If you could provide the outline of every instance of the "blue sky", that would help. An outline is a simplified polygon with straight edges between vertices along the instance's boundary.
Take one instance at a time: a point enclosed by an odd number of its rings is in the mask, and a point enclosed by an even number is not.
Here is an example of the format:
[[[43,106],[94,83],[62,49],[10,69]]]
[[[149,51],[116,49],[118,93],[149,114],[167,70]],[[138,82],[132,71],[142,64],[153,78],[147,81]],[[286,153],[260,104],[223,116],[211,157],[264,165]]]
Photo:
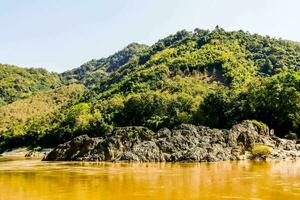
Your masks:
[[[300,0],[25,0],[0,0],[0,63],[13,64],[25,67],[43,67],[51,71],[59,72],[76,67],[93,58],[105,57],[121,49],[131,42],[144,43],[149,45],[166,36],[182,29],[192,30],[197,27],[203,29],[212,29],[217,25],[229,30],[237,30],[241,29],[255,33],[293,40],[300,41],[300,11]]]

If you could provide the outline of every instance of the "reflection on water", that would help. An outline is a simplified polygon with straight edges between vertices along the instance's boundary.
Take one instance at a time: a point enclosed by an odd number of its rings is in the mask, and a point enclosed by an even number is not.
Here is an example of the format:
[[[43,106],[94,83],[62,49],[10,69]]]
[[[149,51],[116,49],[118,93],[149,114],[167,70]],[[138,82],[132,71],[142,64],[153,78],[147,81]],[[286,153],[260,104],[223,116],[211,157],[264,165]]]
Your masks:
[[[118,163],[95,163],[61,162],[43,162],[36,160],[29,160],[0,158],[0,200],[51,200],[55,199],[64,200],[84,200],[99,199],[103,200],[122,199],[149,199],[154,200],[171,199],[173,200],[180,199],[284,199],[288,200],[295,199],[300,199],[300,162],[290,162],[292,161],[267,163],[261,162],[234,162],[183,164],[157,163],[159,164],[149,163],[142,164],[136,163],[132,164]]]

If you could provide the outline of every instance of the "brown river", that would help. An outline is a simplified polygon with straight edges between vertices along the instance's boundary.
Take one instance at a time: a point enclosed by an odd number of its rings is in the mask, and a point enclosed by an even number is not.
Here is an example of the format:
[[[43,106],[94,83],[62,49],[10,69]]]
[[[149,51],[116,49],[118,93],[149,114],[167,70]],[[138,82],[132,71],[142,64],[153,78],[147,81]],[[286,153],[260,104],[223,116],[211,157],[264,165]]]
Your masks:
[[[187,163],[183,164],[159,163],[130,164],[124,163],[89,163],[67,162],[42,162],[38,160],[28,160],[12,158],[0,158],[0,200],[97,200],[133,200],[138,199],[163,200],[168,199],[172,200],[207,199],[282,199],[287,200],[300,199],[300,162],[284,161],[286,162],[252,162],[248,161],[238,162],[200,163],[193,164]]]

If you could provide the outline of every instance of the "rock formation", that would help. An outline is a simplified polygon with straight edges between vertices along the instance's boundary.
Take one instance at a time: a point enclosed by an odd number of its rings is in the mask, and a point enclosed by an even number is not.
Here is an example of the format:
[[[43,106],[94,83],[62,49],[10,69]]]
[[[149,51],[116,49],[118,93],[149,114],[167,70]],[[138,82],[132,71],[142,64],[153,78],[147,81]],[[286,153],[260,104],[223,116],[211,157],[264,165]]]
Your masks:
[[[270,131],[267,126],[248,120],[234,126],[229,130],[210,129],[208,127],[183,124],[176,129],[172,130],[164,128],[155,133],[148,129],[143,127],[127,127],[117,128],[110,133],[102,137],[97,137],[93,138],[86,135],[79,136],[68,142],[60,145],[50,152],[44,159],[48,161],[124,161],[149,162],[212,162],[232,160],[240,160],[249,159],[251,155],[251,149],[256,144],[260,144],[268,146],[272,153],[268,155],[268,159],[295,159],[300,156],[300,145],[294,140],[281,139],[275,136],[272,130]]]

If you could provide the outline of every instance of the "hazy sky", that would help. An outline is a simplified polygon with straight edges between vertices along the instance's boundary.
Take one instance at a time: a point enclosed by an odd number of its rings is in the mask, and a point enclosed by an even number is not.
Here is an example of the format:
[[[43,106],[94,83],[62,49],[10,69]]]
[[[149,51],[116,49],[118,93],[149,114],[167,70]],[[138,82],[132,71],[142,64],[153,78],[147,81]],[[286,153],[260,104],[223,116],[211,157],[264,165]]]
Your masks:
[[[0,0],[0,63],[14,64],[25,67],[44,67],[51,71],[59,72],[76,67],[93,58],[105,57],[133,42],[152,44],[159,39],[182,29],[192,30],[197,27],[203,29],[212,29],[217,25],[228,30],[237,30],[241,29],[256,33],[300,41],[300,0],[294,0]]]

